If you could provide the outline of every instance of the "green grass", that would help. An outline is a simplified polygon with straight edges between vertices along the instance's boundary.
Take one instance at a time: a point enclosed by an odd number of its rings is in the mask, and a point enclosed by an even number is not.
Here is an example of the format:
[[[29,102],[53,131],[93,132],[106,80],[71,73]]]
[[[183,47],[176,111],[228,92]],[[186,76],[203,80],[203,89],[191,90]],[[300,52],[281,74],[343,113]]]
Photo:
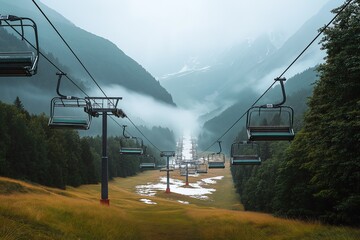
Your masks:
[[[160,176],[165,176],[166,172],[152,171],[147,171],[136,176],[122,179],[118,178],[110,182],[109,189],[110,207],[101,206],[99,202],[100,192],[100,185],[85,185],[78,188],[69,187],[66,191],[44,187],[6,178],[0,178],[0,239],[56,239],[169,239],[173,240],[182,239],[228,239],[255,240],[259,239],[310,240],[345,240],[360,239],[360,229],[330,226],[320,224],[277,218],[267,214],[242,211],[242,207],[233,187],[229,168],[212,170],[198,178],[190,177],[190,182],[195,182],[203,178],[218,176],[225,176],[217,184],[208,186],[218,190],[210,196],[208,201],[194,199],[186,196],[170,193],[159,192],[153,197],[143,197],[135,193],[135,185],[157,182]],[[147,198],[157,203],[156,205],[147,205],[138,200],[142,198]],[[184,180],[175,170],[170,177]],[[179,204],[177,200],[189,201],[189,205]]]

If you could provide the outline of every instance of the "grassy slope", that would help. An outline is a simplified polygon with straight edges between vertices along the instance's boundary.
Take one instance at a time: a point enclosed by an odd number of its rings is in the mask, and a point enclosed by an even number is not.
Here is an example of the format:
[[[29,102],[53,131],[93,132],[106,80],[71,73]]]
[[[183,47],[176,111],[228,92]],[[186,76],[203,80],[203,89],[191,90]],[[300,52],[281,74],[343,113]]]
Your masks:
[[[6,178],[0,178],[0,239],[170,239],[174,240],[179,239],[285,239],[360,239],[360,229],[327,226],[316,223],[308,223],[277,218],[267,214],[240,211],[242,208],[234,191],[229,170],[224,170],[212,170],[207,174],[198,178],[190,177],[189,181],[194,182],[203,178],[218,176],[225,176],[217,184],[210,187],[218,189],[207,201],[194,199],[172,193],[168,194],[160,192],[154,197],[145,197],[154,201],[157,205],[147,205],[138,200],[144,197],[135,193],[135,186],[149,182],[157,182],[160,176],[165,176],[166,172],[152,171],[145,172],[136,176],[112,181],[109,186],[110,207],[99,206],[100,185],[87,185],[76,188],[69,188],[65,191],[30,184]],[[182,179],[177,172],[172,172],[171,177]],[[190,201],[189,205],[179,204],[177,200]]]

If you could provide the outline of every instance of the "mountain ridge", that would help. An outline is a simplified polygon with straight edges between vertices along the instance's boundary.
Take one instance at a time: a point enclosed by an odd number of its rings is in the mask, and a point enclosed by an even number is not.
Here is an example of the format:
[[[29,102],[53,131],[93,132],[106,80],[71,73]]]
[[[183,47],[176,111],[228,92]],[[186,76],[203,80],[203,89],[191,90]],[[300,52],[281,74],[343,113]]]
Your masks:
[[[74,51],[75,53],[100,85],[117,84],[133,91],[148,95],[161,102],[175,106],[172,97],[150,73],[134,60],[128,56],[119,48],[109,40],[96,35],[78,27],[62,16],[54,10],[47,7],[40,2],[39,5]],[[66,66],[69,74],[82,80],[88,88],[93,88],[93,83],[91,78],[84,70],[59,37],[32,3],[16,0],[10,3],[4,0],[0,0],[2,8],[1,14],[9,14],[30,17],[38,24],[39,40],[41,51],[52,54],[60,62]],[[43,68],[40,64],[39,71],[53,71],[48,68]],[[54,79],[56,70],[54,68]]]

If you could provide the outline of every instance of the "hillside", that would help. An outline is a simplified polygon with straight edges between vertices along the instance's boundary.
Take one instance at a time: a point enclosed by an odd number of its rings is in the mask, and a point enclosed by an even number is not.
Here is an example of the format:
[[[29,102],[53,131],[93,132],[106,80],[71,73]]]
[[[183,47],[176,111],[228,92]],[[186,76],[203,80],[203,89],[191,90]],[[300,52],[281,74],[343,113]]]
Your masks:
[[[83,63],[94,78],[102,87],[119,85],[133,91],[150,96],[159,101],[167,104],[174,105],[171,95],[140,65],[134,60],[129,57],[117,46],[108,40],[88,32],[76,26],[56,12],[39,3],[40,6],[57,29]],[[28,17],[32,18],[36,23],[38,27],[40,48],[42,52],[52,59],[65,72],[75,79],[77,83],[83,86],[87,92],[92,91],[97,88],[93,81],[85,71],[40,12],[31,1],[24,1],[18,0],[12,1],[0,0],[1,12],[4,15],[9,14]],[[55,74],[57,70],[43,59],[40,58],[39,75],[32,78],[41,78],[41,83],[36,86],[39,91],[49,90],[47,81],[55,82],[56,78]],[[18,92],[21,98],[25,98],[24,93],[33,91],[30,86],[23,86],[20,90],[12,83],[21,80],[16,78],[15,81],[4,81],[2,84],[2,89],[7,88],[7,94],[14,96]],[[0,37],[5,37],[3,32]],[[2,100],[9,100],[2,97]]]
[[[238,120],[257,99],[261,94],[248,89],[239,93],[239,98],[237,102],[218,114],[217,116],[205,122],[204,127],[200,136],[200,144],[203,149],[207,147],[214,141],[230,127],[234,123]],[[298,74],[293,77],[288,79],[285,83],[287,98],[286,105],[293,106],[296,121],[300,121],[306,109],[307,98],[312,94],[313,83],[318,79],[317,73],[314,68],[310,68],[303,72]],[[246,115],[237,124],[223,139],[223,147],[225,154],[229,153],[229,148],[234,139],[245,125]],[[277,84],[256,104],[258,105],[276,102],[281,98],[281,90],[279,84]],[[216,151],[216,145],[213,150]]]
[[[0,178],[0,238],[5,239],[147,239],[246,239],[299,239],[306,240],[321,239],[332,240],[341,239],[354,240],[359,238],[360,230],[342,227],[330,227],[316,223],[308,223],[299,221],[276,218],[266,214],[235,210],[231,204],[236,198],[228,168],[224,170],[216,170],[204,176],[190,178],[192,183],[201,179],[222,175],[225,178],[207,187],[216,188],[209,200],[197,200],[193,198],[173,193],[168,194],[158,191],[156,195],[145,197],[137,194],[135,186],[158,181],[159,177],[165,175],[157,171],[151,171],[145,172],[135,177],[116,179],[109,184],[110,207],[100,206],[99,199],[100,185],[85,185],[78,188],[69,188],[65,191],[22,182],[6,178]],[[172,172],[171,177],[180,179]],[[216,205],[221,198],[222,206]],[[187,200],[191,204],[184,204]],[[148,199],[145,203],[142,199]]]

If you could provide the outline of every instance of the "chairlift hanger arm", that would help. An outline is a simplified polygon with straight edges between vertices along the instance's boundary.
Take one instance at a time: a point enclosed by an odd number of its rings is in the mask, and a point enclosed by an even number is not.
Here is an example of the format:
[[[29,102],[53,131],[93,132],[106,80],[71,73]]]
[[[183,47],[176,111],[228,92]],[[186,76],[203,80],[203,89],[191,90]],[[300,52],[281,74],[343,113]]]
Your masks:
[[[220,140],[216,141],[218,142],[219,148],[219,152],[216,154],[220,154],[222,151],[221,141]]]
[[[130,136],[127,136],[125,133],[125,128],[128,126],[126,125],[122,125],[123,129],[123,137],[126,138],[130,138]]]
[[[286,78],[282,77],[283,78],[276,78],[273,80],[277,81],[281,82],[280,83],[282,95],[282,101],[278,103],[270,104],[266,104],[256,107],[259,108],[259,112],[261,108],[271,108],[276,107],[274,108],[282,106],[286,101],[286,94],[285,90],[284,81],[286,81]]]
[[[60,87],[62,76],[64,76],[65,75],[66,77],[66,73],[61,72],[57,72],[56,74],[58,77],[58,79],[56,91],[59,97],[60,96],[62,98],[68,98],[68,97],[60,93]]]

